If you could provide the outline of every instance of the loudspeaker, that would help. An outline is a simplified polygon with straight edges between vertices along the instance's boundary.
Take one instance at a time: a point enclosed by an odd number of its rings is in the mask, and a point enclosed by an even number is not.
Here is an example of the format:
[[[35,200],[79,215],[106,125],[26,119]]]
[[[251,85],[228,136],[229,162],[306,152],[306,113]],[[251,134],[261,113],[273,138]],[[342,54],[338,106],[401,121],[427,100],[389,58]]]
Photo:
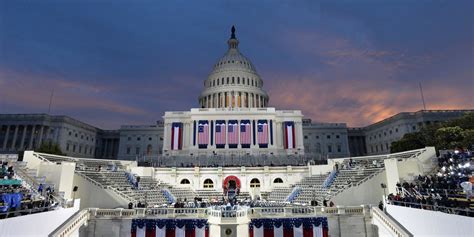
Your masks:
[[[79,191],[78,190],[78,186],[74,186],[73,188],[73,192]]]

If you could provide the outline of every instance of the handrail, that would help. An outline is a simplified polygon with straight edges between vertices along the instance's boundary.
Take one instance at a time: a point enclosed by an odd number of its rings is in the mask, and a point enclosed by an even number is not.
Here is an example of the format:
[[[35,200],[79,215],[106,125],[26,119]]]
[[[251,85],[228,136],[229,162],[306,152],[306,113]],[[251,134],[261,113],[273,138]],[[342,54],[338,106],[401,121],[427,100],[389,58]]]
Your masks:
[[[70,236],[73,232],[77,230],[90,219],[90,210],[88,209],[84,209],[80,211],[78,211],[73,215],[70,217],[63,223],[52,232],[47,236],[49,237],[63,237]]]
[[[81,172],[79,172],[75,171],[75,173],[86,179],[99,186],[102,188],[107,189],[107,188],[108,187],[103,185],[91,178]]]
[[[367,206],[329,207],[297,206],[291,207],[242,207],[242,209],[236,210],[223,211],[210,208],[148,208],[126,209],[121,208],[113,209],[86,208],[77,212],[69,218],[57,228],[49,234],[49,237],[62,237],[69,236],[81,226],[91,219],[110,218],[137,218],[162,216],[168,218],[207,218],[211,217],[230,218],[246,217],[251,218],[266,218],[270,215],[274,216],[289,217],[302,217],[322,215],[334,215],[346,214],[353,215],[353,214],[364,215],[368,214],[365,210]]]
[[[431,205],[419,203],[407,202],[391,200],[388,200],[389,204],[399,206],[421,209],[429,211],[438,211],[450,214],[452,214],[464,216],[472,216],[474,215],[474,211],[470,209],[465,209],[455,208],[440,206]]]
[[[404,228],[395,220],[391,217],[387,215],[383,212],[377,207],[373,207],[371,208],[372,218],[376,218],[380,220],[387,228],[389,230],[396,236],[399,237],[412,237],[413,235]]]
[[[15,169],[16,171],[16,175],[20,177],[23,181],[29,185],[31,190],[36,194],[38,194],[42,195],[37,190],[37,186],[38,188],[40,184],[38,183],[31,177],[22,169]],[[55,194],[53,195],[51,195],[53,199],[59,203],[62,207],[66,207],[66,205],[67,203],[65,199]],[[32,183],[29,183],[25,180],[28,180]]]

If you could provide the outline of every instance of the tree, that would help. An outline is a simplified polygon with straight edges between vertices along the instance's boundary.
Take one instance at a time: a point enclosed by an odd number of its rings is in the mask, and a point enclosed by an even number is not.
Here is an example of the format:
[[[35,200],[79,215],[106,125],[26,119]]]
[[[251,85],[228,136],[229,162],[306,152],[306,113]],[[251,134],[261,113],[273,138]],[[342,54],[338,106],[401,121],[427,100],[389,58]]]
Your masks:
[[[57,155],[66,155],[61,150],[61,149],[58,144],[54,143],[42,143],[39,148],[35,149],[36,152],[52,154]]]
[[[462,147],[462,142],[464,138],[463,135],[464,131],[461,127],[457,126],[453,126],[455,127],[443,127],[436,130],[435,136],[438,150],[439,149],[453,149],[457,147]]]
[[[406,134],[398,141],[392,142],[391,147],[391,152],[393,153],[422,148],[428,146],[433,146],[437,149],[444,149],[467,148],[472,149],[474,144],[474,113],[467,113],[467,114],[459,118],[441,123],[429,125],[422,127],[420,131]]]
[[[401,152],[409,150],[420,149],[425,147],[426,143],[423,135],[422,132],[414,132],[412,133],[408,133],[403,136],[399,141],[392,142],[390,149],[391,153]]]

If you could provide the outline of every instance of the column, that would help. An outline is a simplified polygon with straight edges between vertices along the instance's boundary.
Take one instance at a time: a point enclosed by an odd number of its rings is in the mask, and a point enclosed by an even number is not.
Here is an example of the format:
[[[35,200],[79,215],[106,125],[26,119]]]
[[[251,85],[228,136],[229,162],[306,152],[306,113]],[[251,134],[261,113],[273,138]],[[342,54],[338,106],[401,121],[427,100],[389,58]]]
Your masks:
[[[215,108],[215,94],[213,94],[215,93],[211,94],[211,107],[214,108]]]
[[[38,142],[37,145],[38,143],[37,147],[40,147],[42,143],[43,134],[44,130],[44,126],[42,125],[41,124],[40,131]]]
[[[215,129],[215,121],[213,120],[209,120],[208,123],[209,126],[208,129],[209,134],[208,139],[208,149],[214,147],[214,145],[211,145],[211,137],[213,137],[213,144],[215,144],[215,139],[214,135]],[[211,127],[211,123],[212,125],[212,130]]]
[[[226,123],[225,128],[225,135],[226,137],[225,142],[226,140],[225,145],[225,149],[229,149],[228,142],[228,128],[227,130],[228,126],[228,120],[225,120],[225,125]]]
[[[7,125],[7,127],[6,134],[5,134],[3,146],[2,145],[3,150],[6,150],[6,147],[9,136],[10,130],[10,125]]]
[[[13,150],[15,149],[16,141],[19,128],[19,125],[16,125],[15,127],[14,136],[12,141],[11,148]]]
[[[254,107],[253,104],[253,93],[250,93],[249,96],[249,108],[253,108]]]
[[[244,99],[243,101],[244,93],[243,92],[239,92],[239,96],[240,106],[242,108],[244,108]]]
[[[29,150],[32,150],[33,146],[33,140],[35,135],[36,125],[32,125],[32,127],[30,139],[28,147]]]
[[[303,138],[302,122],[300,120],[299,122],[295,122],[295,132],[296,138],[298,138],[296,142],[297,142],[296,146],[294,147],[301,149],[301,151],[304,151],[304,146],[302,138]]]
[[[24,148],[24,143],[25,139],[28,126],[29,125],[24,125],[23,132],[20,144],[20,150],[23,150]]]
[[[283,148],[283,135],[282,122],[278,121],[277,123],[276,121],[276,126],[274,130],[274,132],[276,136],[276,143],[278,147],[279,148]]]
[[[241,145],[241,141],[240,130],[241,132],[240,128],[240,124],[241,120],[237,120],[238,137],[238,147],[236,148],[240,149],[242,148]]]

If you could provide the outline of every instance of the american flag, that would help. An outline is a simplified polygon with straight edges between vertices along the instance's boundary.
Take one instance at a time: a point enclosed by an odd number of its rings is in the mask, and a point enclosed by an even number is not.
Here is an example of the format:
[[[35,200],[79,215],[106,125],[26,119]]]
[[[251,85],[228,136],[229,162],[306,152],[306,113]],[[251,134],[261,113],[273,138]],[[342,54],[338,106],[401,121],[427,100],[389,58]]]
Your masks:
[[[181,126],[182,128],[182,123],[172,123],[172,130],[171,149],[173,150],[177,150],[181,149],[182,145],[182,133]]]
[[[251,141],[251,134],[250,121],[246,120],[248,121],[241,121],[240,128],[240,139],[241,139],[240,143],[242,144],[246,144],[250,145]]]
[[[295,147],[295,132],[294,123],[290,121],[284,123],[285,125],[285,148],[288,149],[294,149]]]
[[[259,122],[258,120],[257,131],[257,138],[258,144],[268,144],[268,125],[266,120],[260,120]]]
[[[228,144],[238,144],[238,125],[237,121],[233,120],[230,120],[228,126]]]
[[[216,123],[215,137],[216,141],[216,145],[225,145],[226,141],[225,121],[221,120],[217,120]]]
[[[209,128],[208,121],[206,120],[204,121],[199,121],[198,130],[198,144],[201,145],[207,145],[209,140]]]

